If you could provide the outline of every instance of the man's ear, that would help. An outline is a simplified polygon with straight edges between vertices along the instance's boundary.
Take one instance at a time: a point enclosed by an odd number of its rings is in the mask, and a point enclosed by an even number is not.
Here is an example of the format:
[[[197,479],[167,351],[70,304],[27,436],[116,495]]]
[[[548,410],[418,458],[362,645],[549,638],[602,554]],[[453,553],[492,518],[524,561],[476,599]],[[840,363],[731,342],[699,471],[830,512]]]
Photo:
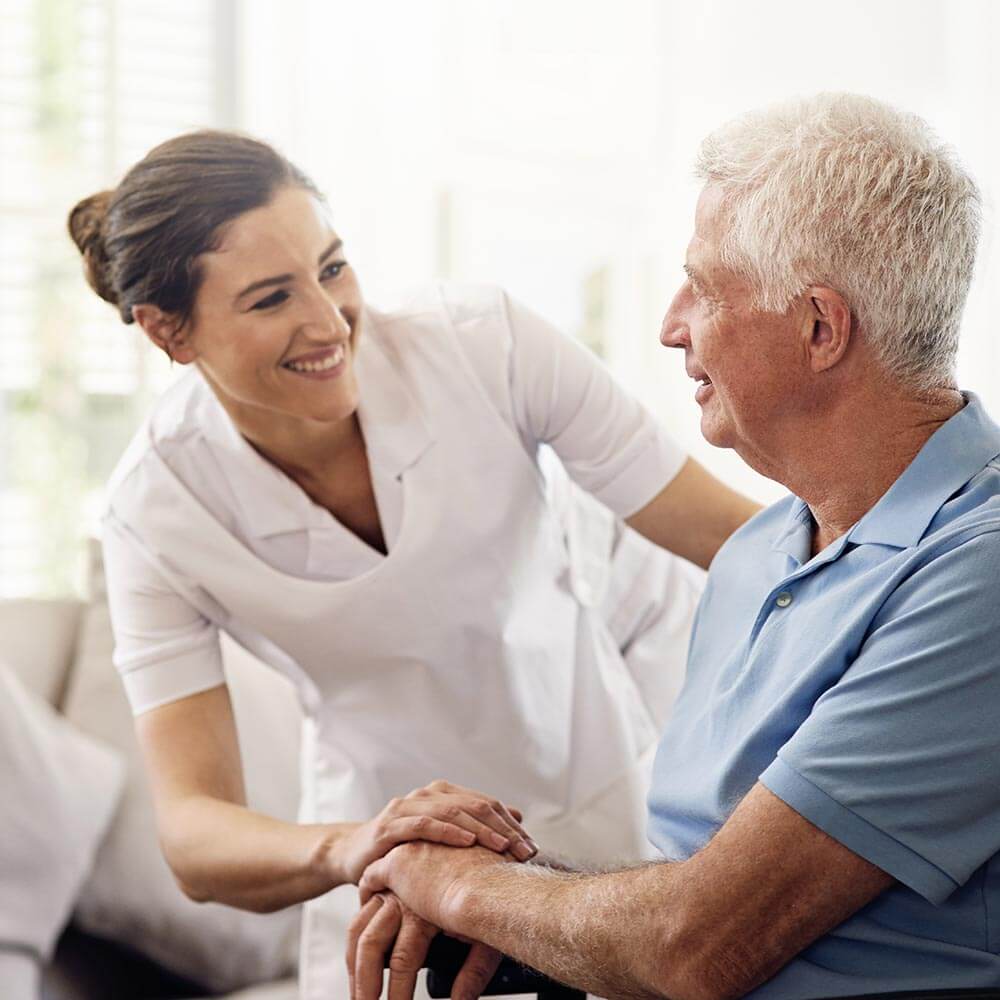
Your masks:
[[[166,353],[171,360],[181,364],[187,364],[195,360],[196,354],[190,338],[190,324],[180,322],[176,315],[165,312],[153,304],[140,304],[132,307],[132,315],[135,322],[139,324],[152,343]]]
[[[851,310],[841,295],[827,286],[814,286],[807,289],[803,295],[806,311],[803,331],[804,347],[808,355],[812,372],[819,373],[832,368],[842,360],[850,343],[853,328]]]

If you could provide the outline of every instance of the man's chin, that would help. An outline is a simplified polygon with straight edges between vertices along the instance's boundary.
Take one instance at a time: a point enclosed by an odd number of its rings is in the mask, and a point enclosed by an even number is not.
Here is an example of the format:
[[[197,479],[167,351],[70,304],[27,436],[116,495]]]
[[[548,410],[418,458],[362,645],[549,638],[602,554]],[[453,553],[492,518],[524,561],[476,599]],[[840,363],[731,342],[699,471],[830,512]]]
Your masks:
[[[716,418],[714,414],[709,414],[703,410],[701,418],[700,429],[703,437],[709,444],[719,448],[734,448],[734,442],[727,426]]]

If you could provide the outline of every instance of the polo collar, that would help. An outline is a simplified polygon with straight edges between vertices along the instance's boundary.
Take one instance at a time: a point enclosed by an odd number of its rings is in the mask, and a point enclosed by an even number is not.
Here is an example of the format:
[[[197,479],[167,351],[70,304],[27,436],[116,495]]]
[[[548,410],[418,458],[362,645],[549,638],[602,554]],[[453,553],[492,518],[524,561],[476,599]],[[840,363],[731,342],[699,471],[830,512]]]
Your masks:
[[[815,557],[810,556],[814,520],[805,500],[793,495],[786,517],[772,544],[772,549],[786,554],[802,566],[815,560],[822,564],[836,559],[848,544],[885,544],[904,549],[916,545],[943,504],[1000,453],[1000,427],[989,417],[976,393],[962,392],[967,404],[931,436],[911,463],[873,507],[846,533]]]
[[[905,548],[916,545],[923,536],[934,517],[948,498],[957,492],[1000,452],[1000,427],[991,419],[974,393],[962,392],[967,404],[941,426],[928,440],[914,459],[885,494],[859,521],[849,533],[848,540],[856,544],[873,543]]]
[[[359,390],[358,414],[371,466],[397,479],[424,454],[433,442],[428,424],[402,372],[400,362],[388,344],[378,314],[366,309],[354,361]],[[241,523],[249,535],[259,538],[323,527],[330,515],[313,503],[300,487],[261,455],[241,435],[205,381],[201,379],[206,396],[200,417],[201,429],[222,465],[222,471],[243,514]]]

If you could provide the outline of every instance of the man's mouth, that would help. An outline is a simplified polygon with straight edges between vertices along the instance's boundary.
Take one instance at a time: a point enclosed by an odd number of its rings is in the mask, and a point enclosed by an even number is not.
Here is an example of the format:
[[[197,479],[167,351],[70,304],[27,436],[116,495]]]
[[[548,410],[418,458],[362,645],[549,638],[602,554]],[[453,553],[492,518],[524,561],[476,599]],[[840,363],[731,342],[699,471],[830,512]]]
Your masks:
[[[305,373],[314,372],[324,372],[333,369],[343,361],[345,356],[345,348],[343,342],[331,348],[320,351],[315,351],[296,359],[283,362],[281,366],[292,371]]]

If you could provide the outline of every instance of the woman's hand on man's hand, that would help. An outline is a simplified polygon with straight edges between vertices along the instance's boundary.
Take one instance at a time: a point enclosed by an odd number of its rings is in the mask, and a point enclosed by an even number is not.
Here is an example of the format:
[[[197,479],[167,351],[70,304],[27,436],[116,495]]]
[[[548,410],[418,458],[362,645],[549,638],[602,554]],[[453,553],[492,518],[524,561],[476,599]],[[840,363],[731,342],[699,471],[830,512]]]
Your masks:
[[[346,881],[357,883],[366,867],[401,843],[423,840],[455,847],[470,847],[477,844],[499,853],[508,853],[517,860],[525,861],[535,855],[538,849],[521,825],[521,813],[492,797],[443,781],[435,781],[387,804],[380,813],[343,836],[336,845],[336,864]]]

